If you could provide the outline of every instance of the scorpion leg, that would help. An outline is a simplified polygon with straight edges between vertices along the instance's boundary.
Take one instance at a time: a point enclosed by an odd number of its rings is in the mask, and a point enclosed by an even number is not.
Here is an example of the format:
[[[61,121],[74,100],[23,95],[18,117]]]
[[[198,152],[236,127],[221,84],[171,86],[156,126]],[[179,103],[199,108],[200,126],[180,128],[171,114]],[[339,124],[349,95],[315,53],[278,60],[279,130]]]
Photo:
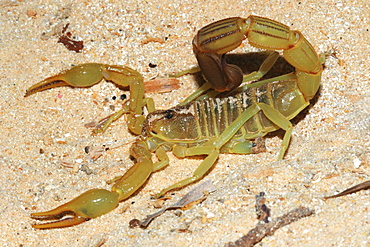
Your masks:
[[[282,129],[285,130],[285,135],[284,135],[280,151],[278,158],[279,160],[283,159],[285,153],[289,145],[293,128],[293,126],[291,122],[284,116],[278,111],[269,105],[268,105],[264,103],[258,103],[258,107],[262,110],[266,117]]]
[[[133,114],[133,113],[127,105],[124,105],[122,109],[100,120],[93,131],[94,134],[98,133],[102,133],[105,132],[108,127],[115,121],[125,114],[129,114],[128,117],[128,126],[131,131],[136,134],[139,134],[142,128],[145,118],[143,115]],[[143,102],[143,107],[146,106],[148,110],[148,112],[150,112],[154,111],[155,107],[154,106],[154,102],[152,98],[144,98],[142,102]]]
[[[221,147],[220,152],[220,153],[235,154],[253,154],[262,152],[266,150],[265,145],[265,143],[262,137],[257,137],[254,141],[248,140],[231,140]]]
[[[217,159],[219,155],[219,150],[212,148],[213,150],[209,153],[206,154],[209,155],[205,158],[194,172],[192,176],[188,178],[182,180],[163,190],[154,197],[158,198],[168,192],[174,189],[180,188],[187,185],[192,183],[202,178],[212,166],[213,166]],[[202,155],[203,154],[205,152],[201,151]]]
[[[130,99],[128,104],[123,107],[123,109],[105,119],[103,123],[98,126],[102,127],[95,132],[101,132],[106,130],[110,123],[119,118],[123,114],[127,113],[128,126],[131,131],[136,134],[141,134],[143,123],[146,118],[142,115],[144,106],[147,106],[149,112],[154,111],[154,104],[152,100],[144,97],[144,84],[142,75],[138,72],[128,67],[115,66],[95,63],[88,63],[75,66],[69,70],[66,71],[55,76],[50,77],[30,87],[26,92],[25,97],[29,96],[37,92],[56,87],[64,86],[77,87],[90,87],[98,83],[103,79],[110,81],[122,87],[130,86]]]

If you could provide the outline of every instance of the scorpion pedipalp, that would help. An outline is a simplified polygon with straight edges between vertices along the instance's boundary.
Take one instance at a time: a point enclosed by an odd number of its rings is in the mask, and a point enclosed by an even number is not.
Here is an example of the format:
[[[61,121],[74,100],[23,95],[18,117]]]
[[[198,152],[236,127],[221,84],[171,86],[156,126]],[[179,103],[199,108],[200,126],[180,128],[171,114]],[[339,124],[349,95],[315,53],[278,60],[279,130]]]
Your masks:
[[[83,64],[72,67],[71,69],[57,75],[49,77],[27,89],[24,97],[29,96],[37,92],[43,91],[47,89],[64,86],[77,87],[88,87],[100,82],[103,78],[102,72],[103,66],[102,64],[92,63],[86,63],[88,64]]]
[[[103,79],[112,82],[117,85],[123,87],[130,87],[130,100],[127,105],[124,105],[122,109],[108,117],[105,123],[94,131],[97,132],[104,132],[110,124],[124,114],[127,114],[128,129],[136,134],[141,134],[141,132],[145,118],[143,115],[143,109],[146,105],[148,112],[154,111],[154,104],[150,98],[144,98],[144,93],[145,89],[142,75],[138,72],[128,67],[95,63],[87,63],[72,67],[72,68],[57,75],[45,79],[27,89],[25,96],[26,97],[38,92],[48,89],[62,86],[79,87],[83,88],[92,86],[98,83]]]
[[[109,212],[118,206],[119,200],[118,202],[119,193],[113,192],[103,189],[92,189],[84,193],[70,201],[56,208],[49,211],[36,213],[32,213],[31,217],[38,220],[57,220],[55,221],[42,224],[34,224],[33,228],[40,229],[59,228],[73,226],[89,220],[100,216]]]

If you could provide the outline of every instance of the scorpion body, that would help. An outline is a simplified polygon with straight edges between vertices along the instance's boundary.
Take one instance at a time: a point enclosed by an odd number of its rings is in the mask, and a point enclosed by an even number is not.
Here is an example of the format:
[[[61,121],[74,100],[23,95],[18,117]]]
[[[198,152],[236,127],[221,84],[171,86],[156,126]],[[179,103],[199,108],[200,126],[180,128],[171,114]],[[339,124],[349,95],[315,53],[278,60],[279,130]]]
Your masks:
[[[295,80],[269,82],[261,86],[245,90],[226,97],[218,98],[209,98],[190,102],[182,106],[178,106],[164,111],[156,111],[148,115],[143,134],[150,135],[150,130],[152,135],[158,135],[167,142],[184,144],[188,143],[187,147],[198,146],[207,141],[212,139],[217,140],[245,111],[251,107],[255,108],[257,113],[251,114],[245,117],[244,122],[236,131],[228,142],[221,147],[221,152],[226,153],[235,153],[244,154],[253,153],[252,149],[254,144],[250,141],[281,128],[269,119],[266,115],[264,111],[259,109],[261,105],[267,105],[269,108],[274,109],[287,119],[292,119],[303,109],[309,104],[299,89]],[[173,137],[173,125],[182,130]],[[294,100],[297,104],[291,104]],[[244,148],[245,149],[238,148],[239,146]]]
[[[317,55],[311,44],[306,40],[300,32],[291,30],[285,25],[263,17],[251,16],[245,19],[237,17],[225,19],[211,24],[199,30],[193,41],[193,49],[201,71],[207,82],[198,90],[179,105],[167,110],[155,111],[153,100],[145,97],[143,78],[138,72],[127,67],[98,64],[82,64],[60,74],[46,79],[28,89],[25,96],[56,86],[89,87],[104,79],[119,85],[130,87],[130,98],[120,111],[105,119],[99,126],[98,131],[103,131],[115,120],[124,114],[127,114],[127,124],[132,133],[139,135],[130,148],[130,154],[135,160],[134,164],[125,174],[110,181],[113,185],[110,191],[103,189],[92,189],[53,210],[31,214],[32,218],[40,220],[57,220],[43,224],[36,224],[32,227],[42,229],[64,227],[75,225],[110,212],[122,201],[128,198],[144,184],[153,172],[160,170],[169,164],[167,152],[172,151],[176,157],[185,157],[199,155],[207,155],[190,178],[186,178],[161,191],[157,197],[171,190],[185,186],[202,178],[215,163],[220,153],[250,154],[258,151],[256,139],[280,128],[286,131],[278,158],[282,159],[289,145],[293,127],[290,120],[309,105],[309,100],[313,98],[319,88],[325,57]],[[261,79],[272,67],[278,56],[278,52],[272,52],[261,65],[259,70],[243,76],[241,69],[235,65],[226,63],[225,53],[234,49],[247,37],[252,46],[269,50],[283,50],[283,56],[296,70],[291,73],[239,87],[242,82]],[[157,161],[153,162],[152,153],[157,157]],[[144,107],[149,113],[145,118]]]

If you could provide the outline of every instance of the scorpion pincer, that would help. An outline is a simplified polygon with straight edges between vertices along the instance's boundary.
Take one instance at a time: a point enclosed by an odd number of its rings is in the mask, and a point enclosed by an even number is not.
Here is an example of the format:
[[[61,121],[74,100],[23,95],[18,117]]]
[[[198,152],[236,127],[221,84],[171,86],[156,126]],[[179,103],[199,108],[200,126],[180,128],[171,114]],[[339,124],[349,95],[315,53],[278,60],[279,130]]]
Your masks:
[[[122,86],[130,86],[130,99],[121,110],[104,120],[97,131],[103,131],[115,120],[124,114],[128,117],[128,128],[135,134],[139,135],[130,149],[130,154],[135,160],[134,165],[123,175],[114,179],[111,191],[103,189],[91,189],[67,203],[47,212],[32,213],[30,217],[40,220],[55,220],[44,224],[34,224],[34,228],[43,229],[65,227],[75,225],[110,212],[122,201],[129,197],[142,186],[152,173],[161,169],[169,164],[169,159],[166,153],[172,151],[176,157],[186,157],[196,155],[207,155],[191,176],[157,193],[157,198],[171,190],[180,188],[201,179],[215,163],[220,153],[248,154],[256,152],[256,139],[281,128],[285,133],[278,158],[282,159],[290,142],[292,127],[290,120],[309,105],[309,101],[319,89],[325,55],[318,56],[312,46],[300,32],[291,30],[285,25],[263,17],[251,16],[245,19],[237,17],[217,21],[199,30],[193,41],[193,48],[201,70],[207,82],[196,92],[187,98],[183,103],[168,110],[155,111],[152,99],[145,98],[143,78],[138,72],[127,67],[98,64],[82,64],[58,75],[46,79],[27,90],[26,96],[53,87],[67,85],[73,87],[88,87],[104,79]],[[239,46],[246,37],[252,46],[268,50],[283,50],[284,57],[296,70],[291,73],[239,87],[242,82],[259,79],[268,72],[278,57],[278,52],[272,52],[261,65],[259,70],[244,76],[240,68],[225,62],[225,54]],[[216,97],[220,91],[232,91],[221,97]],[[152,152],[156,155],[158,161],[152,162]],[[150,113],[145,117],[143,113],[144,107]]]

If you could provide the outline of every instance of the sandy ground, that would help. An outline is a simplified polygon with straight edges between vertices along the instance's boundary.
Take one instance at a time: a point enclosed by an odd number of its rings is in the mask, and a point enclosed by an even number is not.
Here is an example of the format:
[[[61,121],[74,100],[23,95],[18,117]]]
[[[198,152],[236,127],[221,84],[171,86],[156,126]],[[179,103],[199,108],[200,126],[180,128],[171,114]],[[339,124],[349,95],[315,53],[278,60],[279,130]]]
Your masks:
[[[222,246],[228,242],[237,240],[257,223],[254,196],[264,190],[273,218],[299,206],[305,206],[315,210],[315,214],[283,228],[261,242],[260,246],[370,246],[370,191],[362,191],[352,195],[326,201],[322,198],[369,179],[370,167],[369,141],[370,119],[370,6],[368,1],[187,1],[113,1],[53,1],[40,0],[36,1],[1,1],[0,6],[0,125],[1,135],[0,162],[1,166],[0,185],[0,246],[96,246],[104,241],[104,246]],[[125,172],[132,164],[127,151],[134,136],[128,132],[124,119],[117,121],[106,133],[94,136],[83,125],[113,113],[112,106],[118,109],[122,101],[111,97],[118,97],[123,93],[110,83],[102,83],[89,89],[56,88],[24,98],[24,93],[28,87],[75,64],[90,62],[127,65],[141,72],[146,79],[161,77],[197,65],[191,49],[191,41],[197,30],[208,23],[231,16],[246,17],[251,14],[264,16],[281,22],[301,31],[319,53],[336,50],[337,58],[328,57],[322,79],[322,88],[316,102],[295,126],[291,144],[283,161],[276,161],[281,142],[279,136],[266,138],[267,152],[253,155],[222,155],[206,179],[212,179],[218,190],[210,195],[204,202],[186,211],[170,211],[154,221],[147,229],[129,229],[128,222],[134,218],[140,219],[158,210],[153,208],[151,195],[189,175],[201,160],[197,159],[178,159],[170,155],[171,163],[169,167],[153,175],[148,182],[136,195],[121,203],[117,209],[101,217],[71,228],[48,230],[35,230],[30,225],[35,222],[29,216],[31,212],[48,210],[69,200],[90,188],[109,188],[105,181]],[[164,109],[177,104],[198,87],[194,76],[186,76],[181,79],[181,89],[166,94],[152,94],[158,108]],[[73,37],[85,41],[85,49],[80,53],[67,50],[52,33],[53,28],[70,22],[69,30]],[[92,162],[85,152],[85,146],[109,148],[98,160]],[[176,201],[198,183],[171,194]],[[235,52],[257,51],[246,44]],[[149,67],[150,62],[158,67]]]

